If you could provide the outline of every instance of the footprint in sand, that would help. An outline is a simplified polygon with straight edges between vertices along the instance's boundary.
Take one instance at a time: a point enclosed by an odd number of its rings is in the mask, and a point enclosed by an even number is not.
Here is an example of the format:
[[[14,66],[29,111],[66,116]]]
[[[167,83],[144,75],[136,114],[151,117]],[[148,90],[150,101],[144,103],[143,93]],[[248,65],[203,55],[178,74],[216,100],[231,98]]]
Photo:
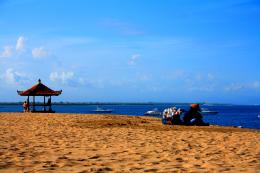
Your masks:
[[[155,168],[150,168],[152,169],[145,169],[144,172],[157,172],[159,170]]]
[[[101,156],[97,155],[95,156],[89,157],[89,159],[97,159]]]
[[[103,168],[91,168],[90,170],[91,172],[100,173],[106,172],[113,171],[113,169],[109,167],[105,167]]]

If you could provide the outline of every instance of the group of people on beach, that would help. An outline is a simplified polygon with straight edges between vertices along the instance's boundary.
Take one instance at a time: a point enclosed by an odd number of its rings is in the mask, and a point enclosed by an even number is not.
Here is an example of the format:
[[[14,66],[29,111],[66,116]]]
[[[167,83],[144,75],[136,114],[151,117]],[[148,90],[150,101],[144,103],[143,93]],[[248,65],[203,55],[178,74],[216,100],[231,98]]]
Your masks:
[[[166,108],[163,112],[162,120],[163,124],[180,125],[192,125],[203,126],[207,126],[210,124],[203,121],[203,117],[201,113],[200,112],[201,110],[199,104],[191,104],[190,107],[191,108],[187,111],[184,110],[179,108],[178,110],[176,107]]]

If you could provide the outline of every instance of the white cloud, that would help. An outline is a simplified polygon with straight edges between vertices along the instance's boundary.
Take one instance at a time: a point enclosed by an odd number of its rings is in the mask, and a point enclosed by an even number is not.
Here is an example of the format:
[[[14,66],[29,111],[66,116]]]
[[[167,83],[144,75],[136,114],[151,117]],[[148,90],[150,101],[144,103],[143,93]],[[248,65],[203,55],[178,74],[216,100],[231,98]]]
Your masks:
[[[24,51],[25,43],[25,38],[22,36],[20,36],[17,40],[16,45],[16,49],[19,53],[20,52]]]
[[[12,56],[12,47],[10,46],[5,46],[3,52],[0,53],[0,58],[7,58]]]
[[[243,89],[245,86],[241,84],[237,83],[232,83],[230,84],[226,87],[225,88],[226,91],[237,91]]]
[[[138,77],[139,80],[142,81],[147,81],[152,79],[152,76],[150,75],[144,74],[140,74]]]
[[[4,74],[3,74],[1,78],[8,84],[13,85],[21,84],[22,83],[26,83],[29,79],[29,78],[26,74],[15,71],[11,68],[10,68],[6,70]]]
[[[137,60],[140,58],[140,54],[136,54],[132,55],[128,63],[130,65],[135,65]]]
[[[62,71],[64,72],[52,72],[49,77],[51,81],[60,83],[66,85],[73,87],[81,86],[84,85],[88,85],[88,83],[86,83],[85,79],[81,77],[76,76],[73,72],[66,72]]]
[[[226,91],[237,91],[247,89],[256,90],[260,89],[260,81],[253,81],[255,82],[243,83],[232,83],[230,84],[226,87],[225,88]]]
[[[198,81],[212,81],[216,78],[215,77],[213,74],[207,73],[209,74],[196,74],[194,77],[195,80]],[[189,78],[192,78],[192,75],[190,74]]]
[[[32,56],[35,58],[39,58],[47,56],[48,54],[44,49],[43,47],[38,47],[40,48],[34,48],[32,51]]]
[[[260,89],[260,81],[256,81],[251,84],[251,88],[256,89]]]
[[[21,52],[25,51],[25,38],[22,36],[18,37],[18,38],[16,42],[15,49],[17,52]],[[0,53],[0,58],[7,58],[12,56],[14,52],[13,53],[12,46],[5,46],[3,51],[1,52]]]
[[[216,77],[212,74],[208,73],[207,75],[207,79],[210,80],[214,80],[215,78]]]
[[[62,71],[64,72],[52,72],[49,77],[51,81],[56,82],[60,82],[58,83],[65,84],[70,86],[74,86],[83,85],[85,82],[83,78],[78,77],[77,78],[73,72],[66,72]]]
[[[172,72],[165,75],[165,79],[172,83],[175,86],[179,86],[181,85],[183,89],[190,91],[200,91],[211,92],[217,89],[218,85],[218,82],[213,74],[209,73],[202,73],[188,72],[183,70],[179,70],[177,69],[173,71]]]
[[[57,81],[61,81],[62,83],[66,83],[70,80],[73,79],[74,75],[74,73],[72,72],[62,72],[60,73],[56,72],[52,72],[50,75],[50,80],[55,82]]]
[[[190,91],[198,91],[211,92],[215,90],[216,88],[215,84],[206,84],[202,85],[199,85],[195,86],[197,85],[189,86],[187,89]]]
[[[16,77],[14,77],[18,75],[12,71],[14,70],[12,69],[7,69],[4,75],[4,78],[7,83],[12,84],[16,82],[16,78],[15,80]]]
[[[176,69],[176,70],[170,72],[172,73],[167,73],[167,75],[165,75],[165,80],[179,80],[183,79],[187,77],[187,73],[183,70]]]

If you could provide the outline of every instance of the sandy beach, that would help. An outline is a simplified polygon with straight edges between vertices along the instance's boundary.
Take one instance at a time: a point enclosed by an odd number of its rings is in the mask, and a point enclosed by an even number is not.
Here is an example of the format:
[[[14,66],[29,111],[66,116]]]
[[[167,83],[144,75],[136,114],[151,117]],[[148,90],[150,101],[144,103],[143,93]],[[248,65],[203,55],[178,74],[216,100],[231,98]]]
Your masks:
[[[0,172],[75,172],[79,173],[92,172],[260,172],[260,130],[254,130],[215,126],[203,127],[194,127],[162,125],[160,119],[149,117],[113,116],[109,115],[63,114],[44,114],[22,113],[0,113]]]

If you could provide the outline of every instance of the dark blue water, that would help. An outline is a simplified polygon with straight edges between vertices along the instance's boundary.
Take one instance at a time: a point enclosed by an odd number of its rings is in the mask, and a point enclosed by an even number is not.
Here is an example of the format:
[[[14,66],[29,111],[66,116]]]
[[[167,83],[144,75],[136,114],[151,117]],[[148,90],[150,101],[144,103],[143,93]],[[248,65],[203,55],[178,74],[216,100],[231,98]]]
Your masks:
[[[210,105],[212,106],[207,105],[203,105],[202,108],[206,108],[210,110],[220,112],[216,115],[204,115],[204,120],[212,124],[226,126],[241,126],[247,128],[260,129],[260,117],[257,116],[260,115],[260,106],[246,105],[241,106],[237,105]],[[136,116],[134,115],[142,116],[147,111],[156,108],[161,111],[162,111],[166,108],[170,107],[175,106],[188,110],[189,106],[188,104],[158,104],[131,105],[123,104],[116,104],[112,105],[111,104],[107,105],[100,105],[101,108],[106,109],[111,109],[113,110],[112,114],[118,114]],[[96,109],[98,105],[53,105],[53,109],[58,113],[92,113],[91,111]],[[22,106],[18,105],[0,105],[0,112],[22,112]],[[38,108],[39,111],[42,108]]]

